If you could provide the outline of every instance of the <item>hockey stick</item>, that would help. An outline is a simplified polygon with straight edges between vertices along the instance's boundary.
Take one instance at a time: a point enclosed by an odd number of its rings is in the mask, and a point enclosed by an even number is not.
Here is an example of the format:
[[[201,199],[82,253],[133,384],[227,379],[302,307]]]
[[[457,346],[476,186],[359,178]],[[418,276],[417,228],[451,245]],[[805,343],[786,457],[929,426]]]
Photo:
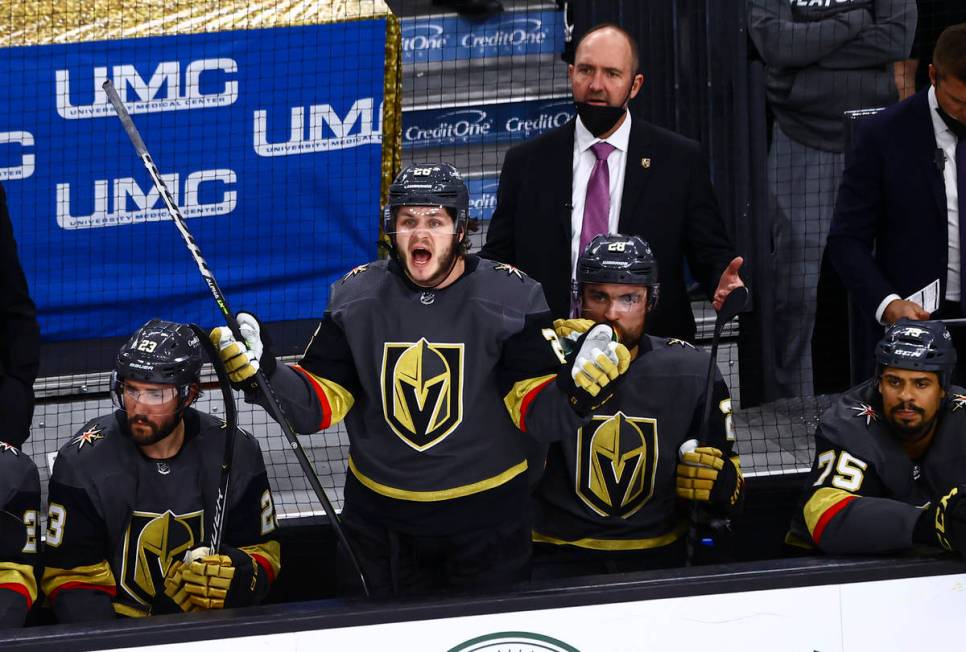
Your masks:
[[[225,442],[219,482],[208,545],[211,554],[218,554],[222,540],[223,529],[229,491],[234,447],[237,430],[237,406],[228,375],[217,351],[205,332],[197,324],[189,324],[206,351],[216,373],[223,398],[225,413]]]
[[[234,315],[229,308],[227,301],[202,255],[199,247],[187,227],[185,219],[173,199],[127,110],[117,93],[110,79],[104,82],[103,87],[138,155],[142,160],[162,198],[169,214],[182,236],[228,327],[239,344],[245,341]],[[254,377],[259,389],[269,405],[269,412],[279,424],[304,473],[306,478],[330,519],[338,539],[344,547],[358,575],[365,595],[370,595],[366,580],[356,557],[346,537],[339,518],[327,497],[271,385],[262,371],[258,370]]]
[[[701,423],[699,430],[699,435],[706,440],[712,405],[715,375],[719,342],[724,326],[746,309],[750,299],[750,293],[745,285],[734,289],[728,294],[717,314],[713,334],[709,363],[705,385],[705,401]],[[690,527],[686,543],[686,563],[689,566],[693,564],[694,546],[697,536],[698,506],[692,503],[690,519]],[[679,450],[679,459],[687,452],[694,450],[700,444],[696,439],[690,439],[682,444]]]

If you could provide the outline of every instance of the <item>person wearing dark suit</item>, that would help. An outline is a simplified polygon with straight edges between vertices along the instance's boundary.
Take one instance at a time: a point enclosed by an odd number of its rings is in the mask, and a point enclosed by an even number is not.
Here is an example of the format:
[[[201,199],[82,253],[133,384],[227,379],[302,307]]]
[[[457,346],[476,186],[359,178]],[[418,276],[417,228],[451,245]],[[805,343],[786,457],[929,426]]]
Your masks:
[[[0,281],[3,289],[0,293],[0,423],[0,439],[20,447],[27,438],[34,408],[33,384],[39,369],[40,330],[36,317],[36,308],[29,294],[26,278],[20,264],[4,191],[0,184]]]
[[[638,235],[650,243],[662,272],[659,304],[646,322],[648,334],[693,341],[696,327],[684,280],[684,260],[718,309],[730,290],[743,284],[738,274],[743,259],[736,257],[713,191],[708,167],[696,142],[650,124],[628,112],[626,103],[640,91],[644,76],[638,72],[637,44],[624,30],[610,23],[591,28],[578,43],[569,74],[578,117],[563,126],[508,150],[502,169],[496,205],[481,256],[519,267],[542,284],[552,313],[557,316],[571,315],[575,307],[572,281],[578,255],[595,234],[608,232]],[[603,204],[591,202],[594,187],[602,188]],[[602,221],[591,223],[588,213],[596,211]]]
[[[853,150],[848,154],[828,239],[829,256],[860,311],[886,326],[901,318],[930,319],[930,314],[918,303],[904,299],[939,279],[941,305],[931,318],[964,317],[964,247],[966,235],[959,221],[966,206],[966,22],[946,29],[938,40],[929,71],[932,86],[858,124]],[[966,360],[966,334],[961,327],[950,329],[961,360]],[[956,369],[961,374],[962,362]]]

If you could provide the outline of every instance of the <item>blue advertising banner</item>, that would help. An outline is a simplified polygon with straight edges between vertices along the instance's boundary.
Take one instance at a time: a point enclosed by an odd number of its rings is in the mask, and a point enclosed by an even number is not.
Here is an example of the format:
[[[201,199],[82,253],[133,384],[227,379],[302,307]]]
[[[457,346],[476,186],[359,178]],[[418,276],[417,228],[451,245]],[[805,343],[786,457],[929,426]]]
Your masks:
[[[403,112],[403,147],[416,149],[430,147],[504,143],[527,139],[564,124],[576,115],[572,100],[568,97],[555,99]]]
[[[218,312],[158,194],[100,86],[111,77],[233,309],[255,311],[263,321],[320,317],[327,303],[329,284],[347,269],[375,257],[378,225],[386,20],[378,19],[338,24],[0,49],[0,83],[6,95],[0,113],[0,181],[4,182],[21,257],[40,316],[43,337],[51,341],[127,335],[151,316],[210,325],[218,322]]]
[[[564,43],[564,31],[563,12],[557,10],[504,12],[485,21],[476,21],[457,16],[422,16],[403,18],[400,22],[403,64],[422,63],[434,63],[505,56],[514,56],[536,54],[554,54],[562,51]]]
[[[469,209],[469,217],[475,220],[486,221],[490,220],[496,206],[496,200],[499,181],[499,176],[487,176],[479,178],[468,179],[466,182],[470,198]]]

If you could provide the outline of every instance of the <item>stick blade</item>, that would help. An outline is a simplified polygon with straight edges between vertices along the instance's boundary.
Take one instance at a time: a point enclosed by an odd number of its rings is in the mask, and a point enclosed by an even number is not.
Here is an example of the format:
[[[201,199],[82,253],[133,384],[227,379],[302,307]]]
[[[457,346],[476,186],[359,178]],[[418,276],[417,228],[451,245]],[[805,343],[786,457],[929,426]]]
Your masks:
[[[716,322],[716,326],[722,326],[737,316],[737,315],[746,310],[750,302],[750,292],[747,287],[742,286],[732,290],[724,300],[721,310],[717,313]]]

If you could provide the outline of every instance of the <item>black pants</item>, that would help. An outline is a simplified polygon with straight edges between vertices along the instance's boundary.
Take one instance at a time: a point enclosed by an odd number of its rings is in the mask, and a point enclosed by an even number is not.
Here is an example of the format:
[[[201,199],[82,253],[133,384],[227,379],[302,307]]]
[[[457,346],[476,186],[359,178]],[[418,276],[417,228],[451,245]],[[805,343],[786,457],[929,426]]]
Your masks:
[[[669,545],[649,550],[615,551],[601,551],[568,546],[540,543],[534,544],[534,552],[532,576],[534,580],[568,578],[589,575],[598,575],[651,570],[685,566],[685,538],[683,537]]]
[[[518,519],[456,534],[440,535],[414,535],[390,528],[363,515],[343,512],[342,521],[347,537],[360,564],[373,597],[390,597],[424,594],[441,591],[509,585],[529,579],[531,548],[531,530],[529,521]],[[350,595],[362,593],[352,565],[340,543],[338,577],[342,592]]]

